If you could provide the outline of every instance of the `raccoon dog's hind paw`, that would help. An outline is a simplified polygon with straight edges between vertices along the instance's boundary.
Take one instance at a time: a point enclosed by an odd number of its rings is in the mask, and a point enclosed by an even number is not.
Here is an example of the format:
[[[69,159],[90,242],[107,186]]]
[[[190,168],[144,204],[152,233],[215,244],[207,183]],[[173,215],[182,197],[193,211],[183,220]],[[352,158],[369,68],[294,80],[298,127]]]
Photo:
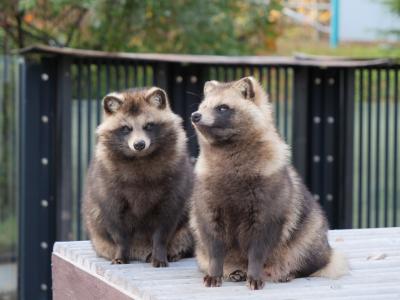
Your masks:
[[[233,282],[238,282],[245,281],[247,276],[246,277],[246,273],[241,270],[236,270],[234,271],[228,275],[228,279]]]
[[[126,259],[122,258],[114,258],[113,260],[112,258],[111,264],[126,264],[130,262]]]

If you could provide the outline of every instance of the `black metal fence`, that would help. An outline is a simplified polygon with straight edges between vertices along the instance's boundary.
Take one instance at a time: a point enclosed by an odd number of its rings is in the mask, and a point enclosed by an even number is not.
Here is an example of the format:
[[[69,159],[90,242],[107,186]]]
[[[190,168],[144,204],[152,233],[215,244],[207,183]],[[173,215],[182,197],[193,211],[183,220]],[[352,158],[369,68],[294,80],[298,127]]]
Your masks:
[[[322,204],[333,228],[342,228],[396,225],[399,218],[399,172],[397,164],[400,148],[398,144],[399,66],[383,60],[364,61],[313,60],[290,58],[193,56],[138,54],[115,54],[44,47],[35,47],[23,51],[25,62],[22,69],[20,116],[21,120],[20,177],[20,289],[22,298],[46,299],[50,294],[50,257],[53,241],[85,238],[80,217],[80,200],[86,169],[92,154],[95,140],[94,131],[101,118],[101,98],[110,91],[133,86],[157,85],[167,90],[174,111],[182,116],[189,138],[190,152],[195,156],[198,150],[194,133],[188,118],[201,100],[204,82],[209,79],[232,80],[248,75],[258,78],[269,94],[275,109],[275,119],[281,134],[293,148],[293,162],[318,201]]]
[[[399,123],[400,111],[399,94],[400,90],[399,79],[399,66],[388,66],[384,67],[356,69],[355,90],[354,155],[354,168],[353,227],[377,227],[398,226],[400,214],[400,204],[399,159],[400,151],[399,146],[400,133]]]

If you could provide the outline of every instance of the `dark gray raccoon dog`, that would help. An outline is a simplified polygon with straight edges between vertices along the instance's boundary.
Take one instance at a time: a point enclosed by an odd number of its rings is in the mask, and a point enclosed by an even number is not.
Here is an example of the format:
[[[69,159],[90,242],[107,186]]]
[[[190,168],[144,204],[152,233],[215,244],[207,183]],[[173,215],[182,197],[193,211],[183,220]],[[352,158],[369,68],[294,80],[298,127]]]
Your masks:
[[[104,120],[97,128],[97,141],[94,158],[89,167],[83,203],[83,213],[87,229],[94,248],[99,256],[112,260],[112,263],[127,263],[132,259],[152,262],[153,267],[166,267],[168,260],[174,261],[191,254],[193,247],[193,241],[188,224],[188,201],[192,192],[193,172],[187,151],[186,138],[181,118],[172,112],[165,92],[157,87],[133,89],[107,95],[103,100]]]
[[[266,281],[287,281],[297,277],[310,276],[323,276],[335,278],[347,273],[347,263],[343,256],[331,249],[327,238],[328,222],[320,206],[313,198],[289,162],[289,148],[279,135],[275,127],[270,104],[265,93],[259,83],[253,77],[247,77],[235,82],[224,83],[213,81],[207,82],[204,88],[205,98],[201,103],[197,112],[192,114],[192,122],[196,130],[200,146],[200,153],[195,169],[195,183],[192,200],[191,225],[194,231],[196,243],[196,256],[200,267],[205,274],[204,280],[205,286],[220,286],[223,277],[235,281],[247,280],[248,286],[252,289],[261,289]]]

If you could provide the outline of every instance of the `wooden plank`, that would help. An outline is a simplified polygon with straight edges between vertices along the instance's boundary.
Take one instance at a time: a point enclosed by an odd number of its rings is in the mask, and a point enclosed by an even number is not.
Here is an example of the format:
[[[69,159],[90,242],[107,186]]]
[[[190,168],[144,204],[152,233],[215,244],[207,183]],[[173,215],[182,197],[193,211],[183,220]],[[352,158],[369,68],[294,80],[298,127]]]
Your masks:
[[[100,280],[91,274],[79,268],[57,255],[53,255],[52,258],[53,282],[53,298],[59,300],[82,299],[108,299],[123,300],[132,299],[132,298],[108,284],[105,284]]]
[[[258,291],[250,291],[243,282],[238,283],[226,282],[219,288],[205,288],[202,283],[203,274],[199,271],[195,259],[186,259],[173,263],[167,268],[155,269],[149,264],[135,262],[125,265],[111,265],[109,261],[96,257],[89,241],[75,242],[61,242],[55,244],[53,256],[71,264],[75,270],[83,270],[98,281],[98,285],[107,285],[98,289],[112,288],[126,296],[136,299],[163,299],[167,300],[176,299],[220,299],[252,299],[256,300],[269,299],[279,300],[288,299],[327,299],[332,300],[369,299],[384,300],[400,299],[400,228],[387,228],[383,229],[337,230],[329,232],[329,237],[332,245],[347,256],[351,269],[350,274],[337,280],[331,280],[324,278],[300,278],[287,283],[266,283],[265,289]],[[74,281],[73,276],[68,278],[64,277],[63,282]],[[371,259],[372,254],[381,259]],[[61,271],[53,267],[53,272]],[[82,281],[83,287],[87,283]],[[78,288],[73,285],[72,289]],[[92,284],[91,280],[87,284]]]

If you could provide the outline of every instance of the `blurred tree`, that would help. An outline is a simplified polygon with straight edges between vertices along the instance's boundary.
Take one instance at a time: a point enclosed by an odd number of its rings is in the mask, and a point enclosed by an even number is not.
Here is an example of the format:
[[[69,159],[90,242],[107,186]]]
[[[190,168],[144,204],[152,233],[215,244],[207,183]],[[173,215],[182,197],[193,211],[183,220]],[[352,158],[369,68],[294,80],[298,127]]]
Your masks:
[[[229,0],[170,0],[166,1],[146,0],[28,0],[2,0],[0,6],[0,39],[3,35],[3,47],[22,47],[35,43],[41,43],[57,46],[66,46],[111,51],[160,52],[212,54],[255,54],[274,49],[279,30],[278,24],[281,7],[280,0],[249,1]]]
[[[400,0],[382,0],[387,6],[389,8],[390,12],[396,15],[398,16],[396,17],[400,17]],[[396,37],[400,38],[400,29],[396,28],[393,29],[386,32],[389,35],[398,36]]]
[[[75,34],[78,34],[85,16],[86,15],[93,0],[4,0],[0,2],[0,26],[3,32],[1,34],[4,48],[8,46],[21,48],[33,43],[41,43],[56,46],[70,45],[74,38]]]
[[[399,16],[400,16],[400,0],[383,0],[385,4],[389,7],[391,11]]]

